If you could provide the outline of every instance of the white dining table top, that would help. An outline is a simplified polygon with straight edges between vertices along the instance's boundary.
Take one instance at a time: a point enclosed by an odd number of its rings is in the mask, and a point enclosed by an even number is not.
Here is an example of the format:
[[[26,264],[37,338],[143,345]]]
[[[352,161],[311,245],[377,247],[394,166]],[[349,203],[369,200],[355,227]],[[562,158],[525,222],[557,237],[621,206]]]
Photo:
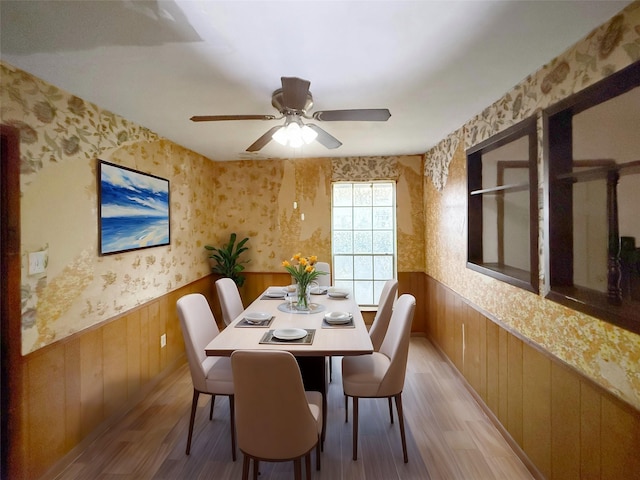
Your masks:
[[[359,307],[351,294],[346,298],[331,298],[327,294],[311,295],[311,301],[324,306],[324,310],[313,313],[290,313],[279,310],[277,306],[286,303],[286,299],[263,299],[265,292],[284,287],[273,286],[264,291],[252,304],[205,347],[206,354],[210,356],[230,356],[233,351],[243,349],[268,350],[286,350],[297,356],[342,356],[359,355],[372,353],[373,347]],[[312,344],[308,345],[285,342],[274,344],[263,344],[259,343],[267,331],[284,328],[316,329]],[[333,311],[350,312],[353,316],[354,327],[343,327],[323,328],[324,315]],[[235,326],[243,320],[247,312],[265,312],[275,316],[269,327],[241,327]]]

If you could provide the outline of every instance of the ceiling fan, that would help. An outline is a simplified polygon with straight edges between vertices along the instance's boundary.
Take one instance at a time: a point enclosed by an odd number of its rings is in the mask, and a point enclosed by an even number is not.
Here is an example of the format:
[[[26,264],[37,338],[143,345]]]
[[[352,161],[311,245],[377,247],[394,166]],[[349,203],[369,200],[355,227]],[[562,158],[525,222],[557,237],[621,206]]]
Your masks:
[[[309,116],[308,111],[313,107],[313,97],[309,90],[310,82],[296,77],[281,77],[282,88],[275,90],[272,95],[272,104],[279,112],[281,116],[269,115],[215,115],[193,116],[189,119],[194,122],[213,121],[244,120],[274,120],[285,119],[284,125],[275,126],[270,129],[245,150],[250,152],[259,151],[273,139],[279,143],[297,148],[306,143],[317,141],[329,149],[335,149],[342,145],[340,141],[318,126],[311,123],[303,123],[302,119],[314,119],[318,121],[387,121],[391,115],[388,109],[362,109],[330,110],[318,111]]]

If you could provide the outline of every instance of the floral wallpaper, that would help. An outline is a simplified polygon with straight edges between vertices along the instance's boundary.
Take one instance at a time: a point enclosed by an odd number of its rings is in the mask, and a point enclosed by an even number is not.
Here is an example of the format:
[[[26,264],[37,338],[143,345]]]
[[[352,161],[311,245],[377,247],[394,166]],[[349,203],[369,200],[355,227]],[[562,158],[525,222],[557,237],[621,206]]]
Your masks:
[[[332,161],[332,179],[335,181],[353,181],[397,180],[398,176],[398,157],[347,157],[345,158],[337,158]]]
[[[573,366],[619,397],[640,409],[640,336],[629,331],[549,301],[542,297],[466,269],[466,149],[526,118],[536,114],[539,146],[538,171],[542,172],[544,134],[540,112],[545,108],[640,59],[640,2],[635,2],[560,56],[547,64],[444,140],[435,148],[425,154],[425,221],[426,273],[447,285],[493,315],[506,325],[519,332],[562,360]],[[543,219],[540,215],[540,266],[544,265],[543,244]],[[539,175],[540,199],[543,193],[543,175]],[[545,273],[541,267],[540,280],[542,286]],[[464,141],[456,144],[456,137]]]
[[[2,122],[19,128],[21,141],[21,228],[22,262],[22,349],[25,354],[73,333],[110,318],[208,274],[208,265],[204,260],[203,245],[210,239],[213,228],[214,197],[211,185],[202,180],[213,176],[214,167],[212,162],[170,142],[141,127],[3,63],[0,67],[0,97]],[[98,255],[97,158],[170,179],[172,245],[102,257]],[[28,253],[44,251],[48,258],[45,273],[30,275],[28,268]]]

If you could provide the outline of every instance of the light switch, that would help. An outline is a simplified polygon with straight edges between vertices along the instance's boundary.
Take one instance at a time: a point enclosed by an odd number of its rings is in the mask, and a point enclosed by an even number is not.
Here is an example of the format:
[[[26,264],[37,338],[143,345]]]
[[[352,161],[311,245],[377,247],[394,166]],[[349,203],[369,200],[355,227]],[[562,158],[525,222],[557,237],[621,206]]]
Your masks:
[[[44,273],[46,269],[48,257],[47,259],[47,251],[30,252],[29,255],[29,275],[34,275]]]

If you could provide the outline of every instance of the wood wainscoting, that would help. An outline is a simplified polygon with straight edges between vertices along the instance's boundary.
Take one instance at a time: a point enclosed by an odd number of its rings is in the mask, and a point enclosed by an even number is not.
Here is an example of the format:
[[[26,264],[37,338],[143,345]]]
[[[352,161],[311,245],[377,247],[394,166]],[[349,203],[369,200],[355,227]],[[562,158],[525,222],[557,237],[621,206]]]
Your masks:
[[[490,416],[502,426],[504,431],[522,450],[544,476],[550,479],[640,479],[640,412],[610,393],[576,370],[487,316],[456,293],[432,278],[426,277],[426,292],[428,301],[425,330],[429,338],[448,358],[465,379],[471,391]]]
[[[10,469],[10,478],[37,479],[48,471],[63,467],[73,456],[75,450],[85,446],[122,414],[134,405],[162,378],[186,361],[183,339],[175,306],[177,299],[186,294],[198,292],[204,294],[212,305],[211,288],[211,277],[208,276],[100,324],[77,333],[22,357],[22,387],[23,416],[21,423],[22,445],[20,458]],[[160,348],[160,335],[166,333],[166,347]]]

